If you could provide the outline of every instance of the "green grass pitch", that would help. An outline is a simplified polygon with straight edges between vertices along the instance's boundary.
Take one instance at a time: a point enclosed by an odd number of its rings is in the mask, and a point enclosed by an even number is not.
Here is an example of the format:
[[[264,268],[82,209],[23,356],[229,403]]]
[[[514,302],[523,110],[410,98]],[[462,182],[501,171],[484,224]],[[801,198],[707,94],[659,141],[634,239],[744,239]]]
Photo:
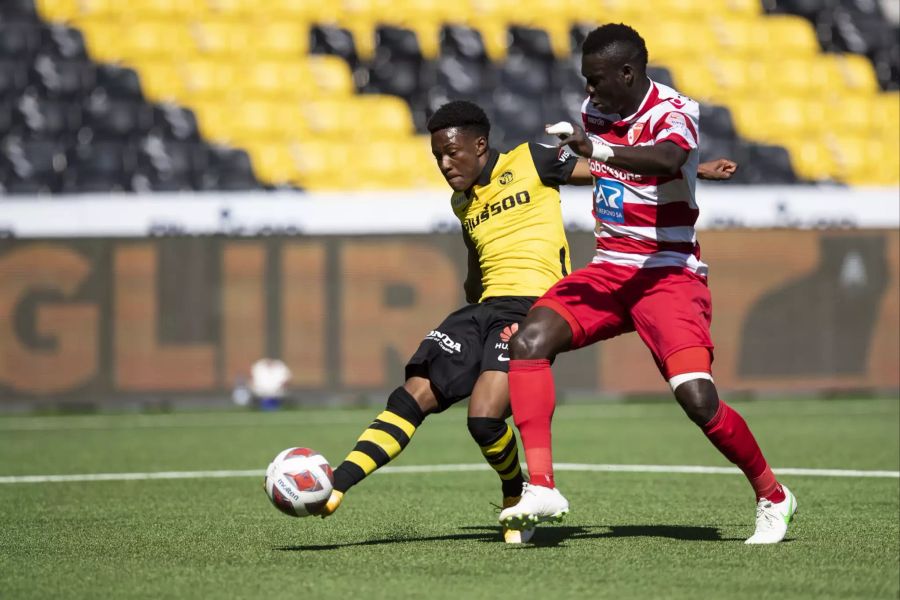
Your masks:
[[[573,508],[564,524],[540,528],[532,545],[504,546],[491,502],[500,502],[497,476],[485,472],[379,473],[352,489],[338,513],[329,519],[291,519],[275,511],[263,494],[261,477],[50,483],[0,483],[0,598],[508,598],[538,595],[556,598],[897,598],[900,591],[900,479],[785,476],[801,507],[784,543],[769,547],[747,547],[741,542],[753,531],[754,503],[750,487],[740,475],[659,473],[559,472],[557,481]],[[279,450],[294,445],[314,447],[337,465],[378,409],[296,410],[273,413],[213,412],[151,415],[7,416],[0,418],[0,476],[171,471],[262,469]],[[887,470],[900,469],[900,402],[893,400],[772,400],[733,403],[748,420],[773,467]],[[596,404],[559,406],[554,426],[557,462],[729,466],[674,404]],[[455,409],[428,419],[396,466],[481,462],[480,453],[465,431],[465,410]]]

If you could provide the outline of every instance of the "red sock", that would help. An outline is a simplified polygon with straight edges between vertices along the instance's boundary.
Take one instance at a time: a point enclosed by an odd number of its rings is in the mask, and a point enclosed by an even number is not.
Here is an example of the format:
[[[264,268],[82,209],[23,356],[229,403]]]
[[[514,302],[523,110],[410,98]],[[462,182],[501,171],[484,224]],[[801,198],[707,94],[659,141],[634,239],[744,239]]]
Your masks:
[[[551,435],[551,421],[555,406],[555,395],[554,382],[549,360],[540,358],[539,360],[511,360],[509,370],[509,385],[511,405],[515,424],[520,432],[531,484],[555,488],[553,473]]]
[[[750,482],[758,499],[765,498],[777,503],[784,500],[785,494],[766,461],[752,433],[741,415],[720,399],[718,409],[714,417],[702,429],[708,438],[722,454],[743,471]]]

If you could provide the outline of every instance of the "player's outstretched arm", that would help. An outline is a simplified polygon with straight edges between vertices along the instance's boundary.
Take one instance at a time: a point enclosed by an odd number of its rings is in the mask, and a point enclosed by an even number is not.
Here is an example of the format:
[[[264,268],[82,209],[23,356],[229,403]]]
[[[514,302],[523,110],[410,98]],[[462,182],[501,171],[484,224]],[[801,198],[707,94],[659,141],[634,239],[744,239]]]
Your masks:
[[[738,168],[738,164],[730,159],[721,158],[713,161],[709,161],[698,165],[697,175],[699,179],[721,181],[729,180]],[[568,185],[584,186],[593,184],[593,178],[590,170],[588,158],[579,158],[567,182]]]
[[[722,158],[699,164],[697,174],[699,179],[718,181],[729,180],[738,169],[738,164],[730,159]]]
[[[567,146],[579,156],[605,162],[614,167],[619,167],[640,175],[676,175],[687,160],[689,152],[673,142],[665,141],[650,146],[630,147],[612,147],[601,144],[594,144],[588,137],[583,128],[567,123],[558,123],[547,128],[547,132],[560,138],[559,147]]]

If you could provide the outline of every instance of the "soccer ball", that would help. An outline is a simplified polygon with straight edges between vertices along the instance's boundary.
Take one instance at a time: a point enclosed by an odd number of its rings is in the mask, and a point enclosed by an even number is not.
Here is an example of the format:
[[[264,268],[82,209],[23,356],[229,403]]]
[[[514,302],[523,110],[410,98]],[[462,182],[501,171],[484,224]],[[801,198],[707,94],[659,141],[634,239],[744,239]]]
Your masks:
[[[322,508],[329,498],[333,488],[333,472],[328,462],[322,455],[312,449],[300,447],[293,447],[280,452],[267,467],[264,485],[265,493],[276,508],[289,516],[298,517],[309,516]]]

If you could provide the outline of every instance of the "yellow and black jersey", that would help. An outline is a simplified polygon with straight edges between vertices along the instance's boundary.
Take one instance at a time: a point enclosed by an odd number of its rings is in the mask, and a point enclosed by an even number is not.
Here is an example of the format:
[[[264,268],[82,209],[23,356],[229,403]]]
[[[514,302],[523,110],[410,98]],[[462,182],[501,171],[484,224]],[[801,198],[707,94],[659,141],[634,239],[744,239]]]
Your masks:
[[[533,143],[524,143],[504,154],[491,149],[489,158],[478,180],[468,192],[455,192],[451,199],[452,207],[477,254],[481,271],[482,289],[481,299],[503,296],[540,296],[571,270],[569,252],[562,219],[558,186],[567,182],[578,159],[564,150]]]

